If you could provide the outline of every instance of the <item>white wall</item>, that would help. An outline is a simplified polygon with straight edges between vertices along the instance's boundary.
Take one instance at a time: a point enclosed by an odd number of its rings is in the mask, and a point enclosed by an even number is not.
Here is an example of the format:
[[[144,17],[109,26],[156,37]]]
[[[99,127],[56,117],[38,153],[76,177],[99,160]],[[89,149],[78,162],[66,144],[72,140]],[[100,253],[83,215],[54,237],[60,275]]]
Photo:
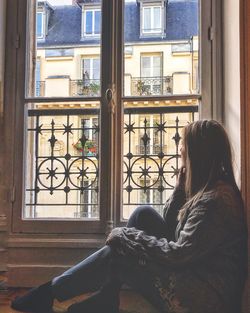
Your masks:
[[[240,185],[240,136],[240,50],[239,9],[239,0],[225,0],[224,3],[223,13],[224,17],[223,29],[224,33],[224,42],[223,46],[224,52],[224,89],[225,93],[224,104],[225,108],[224,113],[224,120],[225,126],[229,134],[233,146],[235,161],[235,170],[237,181]]]

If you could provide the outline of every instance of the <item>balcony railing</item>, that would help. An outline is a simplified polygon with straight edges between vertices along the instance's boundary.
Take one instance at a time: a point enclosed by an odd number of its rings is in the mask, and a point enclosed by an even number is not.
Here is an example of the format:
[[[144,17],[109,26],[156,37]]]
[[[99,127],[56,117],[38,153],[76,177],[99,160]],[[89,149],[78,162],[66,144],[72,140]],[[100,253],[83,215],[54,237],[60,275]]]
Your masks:
[[[184,126],[195,120],[198,109],[198,105],[193,106],[155,107],[125,108],[124,125],[124,167],[123,204],[124,210],[136,207],[141,204],[141,193],[146,193],[150,191],[150,197],[149,204],[153,205],[158,211],[162,211],[165,202],[168,195],[174,187],[178,171],[180,167],[180,161],[179,146],[181,138],[181,131]],[[135,147],[135,141],[141,143]],[[157,133],[157,144],[154,144]]]
[[[35,84],[35,96],[37,97],[41,97],[45,96],[45,81],[36,81]]]
[[[173,77],[171,76],[162,76],[158,77],[133,77],[131,80],[131,92],[132,96],[142,96],[161,95],[168,95],[172,94],[173,90]]]
[[[75,218],[74,213],[78,207],[86,202],[80,199],[92,199],[93,195],[97,200],[99,175],[99,127],[98,123],[99,109],[62,109],[50,110],[44,109],[42,110],[28,110],[28,117],[29,121],[27,157],[26,200],[26,208],[47,207],[56,207],[60,206],[72,208],[72,217]],[[150,201],[157,209],[161,210],[169,192],[173,189],[180,164],[179,146],[181,137],[181,130],[189,122],[195,120],[198,109],[198,105],[192,106],[140,107],[124,108],[124,166],[123,175],[124,179],[123,190],[123,207],[139,205],[143,194],[150,191]],[[91,206],[88,202],[88,212],[97,212],[98,202],[91,200]],[[89,126],[84,121],[91,117],[98,121]]]
[[[167,145],[165,145],[161,146],[160,144],[156,144],[150,145],[148,144],[145,146],[142,144],[136,146],[136,153],[139,154],[144,154],[146,153],[147,155],[150,154],[154,155],[155,154],[159,154],[162,150],[165,153],[167,153]],[[145,150],[146,148],[146,151]]]
[[[99,96],[100,94],[100,80],[96,79],[87,79],[83,80],[71,80],[70,83],[70,96]]]
[[[72,219],[76,207],[82,204],[80,198],[89,193],[98,195],[99,149],[98,144],[99,140],[98,109],[53,109],[49,110],[45,109],[39,110],[28,110],[28,123],[29,127],[27,131],[28,153],[26,189],[26,207],[32,208],[36,211],[36,207],[49,207],[53,208],[60,206],[72,208]],[[90,126],[85,121],[91,118],[97,121]],[[87,205],[90,207],[97,208],[99,203],[95,202]],[[91,134],[95,139],[91,140],[88,135]]]

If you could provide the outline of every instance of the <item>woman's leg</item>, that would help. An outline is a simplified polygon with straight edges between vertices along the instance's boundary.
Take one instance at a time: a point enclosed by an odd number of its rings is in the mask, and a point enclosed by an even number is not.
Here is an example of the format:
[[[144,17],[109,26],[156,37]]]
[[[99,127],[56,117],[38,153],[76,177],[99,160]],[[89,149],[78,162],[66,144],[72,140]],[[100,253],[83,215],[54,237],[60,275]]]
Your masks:
[[[104,246],[104,247],[73,267],[68,270],[61,275],[53,279],[52,284],[53,293],[58,300],[62,301],[84,293],[89,291],[93,291],[98,289],[108,281],[111,274],[109,268],[109,264],[112,259],[112,254],[110,246]],[[149,235],[153,235],[157,237],[163,237],[165,234],[165,222],[161,216],[151,207],[146,205],[137,208],[128,220],[127,227],[134,227],[145,231]]]
[[[130,217],[127,224],[127,227],[134,227],[140,230],[144,231],[149,235],[157,237],[157,238],[166,237],[166,224],[164,220],[160,214],[154,209],[151,206],[147,205],[144,205],[137,207]]]
[[[91,255],[59,276],[52,280],[52,290],[53,294],[58,301],[63,301],[84,293],[97,290],[108,281],[110,274],[110,268],[109,264],[111,259],[112,252],[110,246],[105,246],[96,252]]]
[[[98,290],[105,284],[107,284],[111,276],[109,263],[110,263],[112,253],[110,246],[105,246],[59,276],[54,278],[52,281],[32,289],[25,295],[14,300],[11,305],[13,309],[25,312],[42,313],[49,313],[52,307],[54,298],[60,301],[63,301],[84,293]]]
[[[90,298],[79,303],[74,304],[69,308],[68,313],[74,313],[87,312],[99,313],[104,307],[111,312],[118,312],[119,302],[119,293],[122,283],[126,283],[137,289],[145,296],[154,303],[152,304],[159,303],[160,299],[155,289],[153,288],[151,279],[147,274],[144,269],[140,267],[135,259],[131,264],[126,256],[124,257],[113,254],[110,259],[110,265],[113,271],[110,271],[110,275],[108,283],[104,284],[100,292],[91,297]],[[165,221],[150,205],[144,205],[135,209],[128,221],[127,227],[134,227],[138,229],[143,230],[149,235],[153,235],[159,238],[165,236],[166,232]]]
[[[52,293],[54,297],[60,301],[64,301],[73,297],[87,292],[96,290],[102,286],[104,286],[103,291],[112,290],[115,294],[120,289],[120,285],[115,278],[112,277],[112,271],[110,271],[110,262],[113,258],[113,254],[109,246],[105,246],[81,262],[71,268],[59,276],[53,279],[52,284]],[[147,234],[156,236],[157,237],[163,237],[165,233],[165,223],[161,216],[151,207],[147,205],[144,205],[136,209],[131,216],[126,227],[135,227],[139,229],[144,230]]]

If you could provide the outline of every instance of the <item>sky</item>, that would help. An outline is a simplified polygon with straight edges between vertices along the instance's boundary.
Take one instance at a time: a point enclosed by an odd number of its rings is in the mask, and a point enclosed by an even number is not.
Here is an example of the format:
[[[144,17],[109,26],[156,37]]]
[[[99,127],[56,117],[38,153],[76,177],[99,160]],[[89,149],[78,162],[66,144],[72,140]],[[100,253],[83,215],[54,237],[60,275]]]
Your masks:
[[[46,0],[52,5],[70,5],[72,4],[72,0]],[[134,2],[137,0],[125,0],[125,2]],[[176,1],[181,1],[179,0],[171,0],[171,2]],[[187,0],[182,0],[185,1]]]
[[[72,0],[46,0],[52,5],[58,5],[56,6],[61,5],[70,5],[72,4]]]
[[[55,6],[62,5],[70,5],[72,4],[72,0],[46,0],[52,5],[57,5]],[[124,0],[127,2],[134,2],[137,0]]]

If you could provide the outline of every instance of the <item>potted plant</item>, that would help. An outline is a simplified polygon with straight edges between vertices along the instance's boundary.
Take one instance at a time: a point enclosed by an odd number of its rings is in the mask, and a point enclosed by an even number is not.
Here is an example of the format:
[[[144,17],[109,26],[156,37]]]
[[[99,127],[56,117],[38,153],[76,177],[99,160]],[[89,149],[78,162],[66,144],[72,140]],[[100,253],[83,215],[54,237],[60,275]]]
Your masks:
[[[73,147],[78,151],[82,153],[83,151],[83,149],[86,154],[95,155],[97,150],[96,144],[95,142],[91,140],[87,140],[84,145],[84,148],[81,141],[80,139],[76,142],[78,143],[73,144]]]

